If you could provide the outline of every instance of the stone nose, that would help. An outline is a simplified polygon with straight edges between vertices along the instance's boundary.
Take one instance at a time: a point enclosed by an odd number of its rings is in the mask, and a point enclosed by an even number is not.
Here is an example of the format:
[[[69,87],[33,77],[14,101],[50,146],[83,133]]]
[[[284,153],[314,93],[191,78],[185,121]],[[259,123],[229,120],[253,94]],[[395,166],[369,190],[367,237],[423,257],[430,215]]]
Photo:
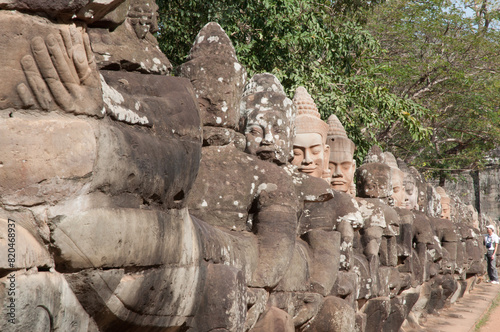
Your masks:
[[[311,153],[307,151],[305,151],[304,158],[302,162],[302,163],[306,164],[310,164],[314,161],[313,160]]]
[[[264,140],[263,138],[262,144],[265,145],[269,145],[273,143],[274,143],[274,139],[271,133],[265,133]]]
[[[333,165],[332,173],[332,177],[342,177],[343,175],[340,171],[340,167],[336,165],[334,167]]]

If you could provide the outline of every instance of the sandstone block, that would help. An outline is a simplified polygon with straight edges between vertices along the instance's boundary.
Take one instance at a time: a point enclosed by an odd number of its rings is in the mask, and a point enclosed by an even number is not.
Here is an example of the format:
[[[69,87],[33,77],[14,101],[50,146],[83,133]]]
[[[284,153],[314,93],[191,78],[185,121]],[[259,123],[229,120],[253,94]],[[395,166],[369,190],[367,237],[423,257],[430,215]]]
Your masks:
[[[6,314],[0,321],[0,330],[5,331],[47,331],[51,330],[86,332],[91,331],[98,331],[94,322],[85,311],[61,274],[54,272],[24,272],[16,271],[0,279],[0,302],[3,308],[8,308],[13,302],[15,308],[3,313],[13,313],[12,317]],[[9,317],[14,320],[14,324],[8,321]],[[9,288],[15,289],[9,292]]]
[[[0,219],[0,249],[4,254],[1,255],[0,262],[0,270],[6,270],[29,269],[33,267],[42,267],[46,268],[53,267],[54,263],[50,254],[46,248],[39,242],[26,230],[12,219]]]
[[[66,197],[79,190],[89,180],[85,179],[92,173],[97,151],[95,134],[91,125],[84,120],[61,118],[14,118],[0,119],[0,125],[3,129],[0,133],[0,140],[2,144],[2,154],[0,158],[0,188],[3,202],[11,204],[24,204],[28,205],[45,202],[53,202]]]
[[[332,296],[326,297],[322,307],[314,319],[309,322],[303,330],[304,331],[339,331],[343,332],[354,331],[355,327],[355,311],[347,302],[340,298]]]
[[[235,332],[244,331],[246,314],[247,314],[247,298],[246,283],[243,275],[240,270],[225,265],[217,264],[209,264],[206,271],[206,279],[202,293],[203,295],[198,298],[198,309],[193,327],[197,331],[212,331],[216,328],[223,328],[228,331],[233,331]]]
[[[282,310],[275,307],[271,307],[263,316],[257,323],[249,332],[265,332],[269,331],[282,332],[291,332],[295,331],[292,317]]]
[[[200,258],[200,250],[197,234],[186,210],[171,210],[167,212],[133,209],[103,209],[91,210],[74,215],[64,216],[54,226],[51,238],[56,252],[55,260],[59,269],[72,271],[91,268],[110,268],[152,266],[167,264],[178,264],[190,266],[197,265]]]

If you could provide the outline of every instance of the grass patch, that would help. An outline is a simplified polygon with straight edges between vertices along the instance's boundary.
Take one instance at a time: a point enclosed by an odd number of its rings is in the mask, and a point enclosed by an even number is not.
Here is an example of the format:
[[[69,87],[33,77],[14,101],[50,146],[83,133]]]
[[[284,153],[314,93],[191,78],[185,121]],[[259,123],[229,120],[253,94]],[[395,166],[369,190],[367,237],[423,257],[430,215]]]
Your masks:
[[[492,303],[487,311],[480,320],[476,323],[474,332],[477,332],[486,324],[489,319],[492,312],[500,303],[500,292],[494,299],[492,302]]]

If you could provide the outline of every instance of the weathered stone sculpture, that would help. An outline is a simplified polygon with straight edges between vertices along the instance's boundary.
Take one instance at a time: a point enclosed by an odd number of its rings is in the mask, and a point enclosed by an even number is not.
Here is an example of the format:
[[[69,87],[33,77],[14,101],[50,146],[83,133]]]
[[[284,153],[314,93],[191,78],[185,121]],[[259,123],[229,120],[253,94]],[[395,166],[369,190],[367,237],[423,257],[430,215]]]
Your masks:
[[[355,197],[355,193],[352,190],[355,170],[356,166],[354,159],[355,144],[348,138],[344,128],[338,119],[335,115],[331,115],[328,119],[328,123],[329,129],[327,139],[327,143],[330,147],[329,166],[331,174],[331,182],[330,182],[332,189],[348,193]]]
[[[352,198],[353,146],[335,115],[330,118],[330,128],[321,120],[311,97],[300,87],[296,94],[298,140],[294,138],[294,104],[287,98],[279,81],[271,74],[256,74],[245,87],[246,75],[226,34],[218,24],[210,23],[198,34],[187,62],[177,70],[182,77],[166,76],[172,66],[159,50],[152,34],[156,28],[156,4],[150,0],[81,0],[69,2],[0,1],[0,73],[0,223],[0,251],[7,253],[15,247],[15,259],[4,254],[0,260],[0,288],[7,291],[14,283],[16,312],[11,310],[12,296],[0,291],[0,302],[14,322],[0,320],[0,331],[238,331],[398,331],[404,321],[418,328],[419,318],[455,301],[484,269],[477,212],[458,198],[426,184],[418,172],[400,163],[397,172],[392,156],[375,146],[357,172],[359,198]],[[395,188],[405,186],[406,196],[400,198]]]
[[[447,195],[445,190],[441,187],[437,187],[436,190],[439,195],[440,195],[441,211],[441,218],[446,219],[451,219],[450,208],[450,197]]]
[[[286,96],[280,82],[274,75],[265,73],[253,76],[246,86],[243,95],[240,108],[242,122],[240,127],[244,129],[246,144],[245,152],[257,156],[263,160],[269,160],[279,165],[286,165],[293,157],[293,145],[295,112],[295,108],[291,100]]]
[[[32,40],[12,39],[6,33],[1,46],[19,51],[1,59],[13,65],[3,67],[8,73],[13,68],[18,70],[1,87],[2,93],[13,91],[0,107],[4,114],[2,128],[9,128],[2,139],[4,151],[13,151],[4,155],[0,185],[2,189],[1,201],[19,214],[2,210],[2,215],[16,220],[20,235],[23,228],[30,231],[34,243],[19,257],[39,257],[29,263],[13,267],[20,289],[19,304],[28,302],[23,297],[29,296],[30,309],[21,317],[26,330],[31,330],[29,316],[40,317],[40,324],[52,324],[52,328],[70,331],[75,324],[82,330],[106,330],[111,326],[121,326],[125,329],[164,328],[189,324],[198,308],[195,300],[203,288],[200,282],[206,273],[201,258],[197,232],[185,207],[186,197],[196,176],[201,150],[199,113],[191,85],[187,80],[163,76],[149,76],[136,73],[98,71],[85,26],[55,24],[48,20],[18,13],[2,11],[3,32],[20,30],[18,35],[31,36]],[[45,252],[49,242],[52,257],[49,261],[36,251]],[[29,287],[43,287],[44,291],[33,297]],[[172,289],[161,284],[162,279],[171,281]],[[38,140],[26,139],[38,132]],[[19,236],[20,245],[29,238]],[[60,312],[65,312],[66,319],[61,319]]]
[[[210,142],[215,145],[206,146],[203,150],[202,162],[189,204],[191,212],[199,218],[214,226],[218,226],[228,231],[240,231],[257,234],[259,251],[258,265],[252,276],[247,281],[249,285],[260,287],[273,287],[279,282],[292,256],[295,239],[297,200],[286,172],[275,165],[244,153],[236,148],[234,142],[231,138],[237,135],[234,129],[238,122],[238,101],[244,88],[241,82],[243,68],[238,64],[230,41],[220,26],[214,23],[208,23],[200,32],[194,44],[189,61],[181,67],[180,72],[187,75],[194,83],[204,121],[204,132],[213,138],[210,126],[228,132],[227,139],[229,144],[223,144],[218,141],[213,141],[204,136],[205,145]],[[226,73],[216,68],[227,61],[235,62]],[[223,84],[230,94],[221,94],[219,90],[213,90],[217,84]],[[216,76],[206,74],[205,71],[227,76],[221,83]],[[209,106],[204,104],[205,100],[214,102]]]
[[[296,129],[296,134],[293,145],[294,157],[292,164],[298,167],[299,172],[302,172],[314,177],[322,178],[329,181],[328,170],[329,151],[330,147],[326,144],[328,129],[328,124],[321,120],[316,106],[313,100],[304,87],[298,87],[295,93],[294,102],[297,106]]]
[[[397,161],[392,153],[385,152],[385,163],[391,167],[392,196],[395,207],[401,207],[405,204],[406,194],[404,184],[404,173],[398,167]]]

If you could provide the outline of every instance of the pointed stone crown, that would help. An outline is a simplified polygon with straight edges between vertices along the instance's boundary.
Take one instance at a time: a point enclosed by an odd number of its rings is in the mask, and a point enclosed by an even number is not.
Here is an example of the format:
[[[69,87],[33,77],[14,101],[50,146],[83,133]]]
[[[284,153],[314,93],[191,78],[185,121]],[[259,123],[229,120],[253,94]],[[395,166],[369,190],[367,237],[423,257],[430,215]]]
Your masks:
[[[241,97],[246,97],[253,94],[260,92],[272,92],[280,94],[285,95],[284,89],[280,81],[273,74],[267,73],[263,73],[259,74],[256,74],[249,80],[244,89],[243,96]]]
[[[329,128],[328,132],[328,136],[339,136],[347,138],[347,134],[342,124],[336,115],[332,114],[333,115],[330,115],[327,121]]]
[[[384,152],[385,159],[385,163],[389,166],[393,168],[395,168],[399,169],[396,158],[395,157],[392,153],[388,152]]]
[[[385,163],[385,156],[381,148],[377,145],[373,145],[369,150],[363,162],[364,164],[373,163]]]
[[[191,60],[200,57],[211,57],[232,58],[237,61],[236,51],[231,41],[221,26],[217,23],[213,22],[209,22],[201,29],[196,37],[187,60]]]
[[[328,124],[324,122],[321,118],[315,103],[310,95],[303,86],[296,88],[295,94],[293,100],[297,107],[296,128],[296,134],[309,133],[317,133],[321,135],[325,144],[328,132]]]
[[[450,201],[450,198],[444,189],[445,188],[439,187],[436,188],[436,192],[440,195],[441,199],[441,202],[448,203],[449,205]]]

